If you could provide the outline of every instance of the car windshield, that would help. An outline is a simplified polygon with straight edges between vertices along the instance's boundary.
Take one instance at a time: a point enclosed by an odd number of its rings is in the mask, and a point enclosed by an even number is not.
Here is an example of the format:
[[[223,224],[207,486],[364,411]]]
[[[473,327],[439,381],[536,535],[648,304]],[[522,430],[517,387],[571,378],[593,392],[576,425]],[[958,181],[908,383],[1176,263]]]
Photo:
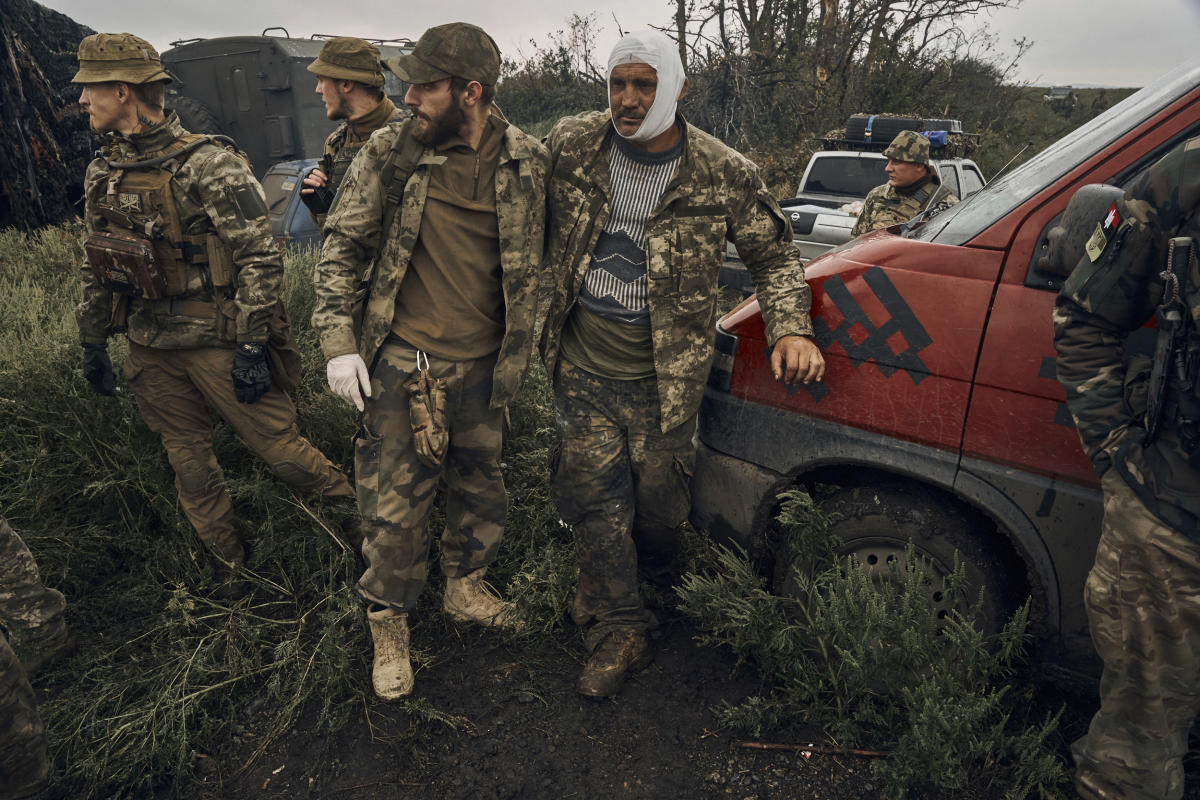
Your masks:
[[[1035,194],[1113,143],[1158,111],[1196,87],[1200,80],[1200,62],[1194,62],[1169,73],[1059,140],[1023,164],[997,179],[969,198],[909,232],[911,238],[960,246],[972,239],[994,222],[1026,201]]]
[[[872,188],[886,182],[887,176],[885,170],[886,160],[881,158],[877,154],[863,155],[849,153],[844,155],[823,155],[812,162],[802,189],[807,192],[865,197]]]

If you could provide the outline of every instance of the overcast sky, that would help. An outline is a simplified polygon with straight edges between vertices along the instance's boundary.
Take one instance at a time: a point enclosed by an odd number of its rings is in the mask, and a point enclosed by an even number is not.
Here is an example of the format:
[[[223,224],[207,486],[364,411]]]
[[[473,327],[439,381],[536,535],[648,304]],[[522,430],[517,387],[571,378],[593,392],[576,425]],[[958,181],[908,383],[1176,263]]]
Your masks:
[[[51,0],[43,3],[98,31],[137,33],[162,49],[181,38],[258,34],[264,27],[282,25],[296,38],[318,33],[383,38],[418,37],[426,27],[454,20],[470,21],[485,29],[495,38],[506,58],[531,51],[530,39],[545,41],[547,34],[564,27],[570,13],[595,14],[603,32],[599,41],[601,55],[606,54],[618,37],[615,19],[626,30],[671,23],[673,3],[668,0],[611,0],[599,3],[582,0],[445,0],[433,3],[389,3],[378,0],[219,0],[165,4],[160,0]],[[1200,0],[1024,0],[1018,8],[1004,10],[963,23],[967,30],[986,24],[996,35],[1000,50],[1012,53],[1014,39],[1025,38],[1034,43],[1020,64],[1018,78],[1035,83],[1141,86],[1180,63],[1197,58],[1196,42],[1200,41]]]

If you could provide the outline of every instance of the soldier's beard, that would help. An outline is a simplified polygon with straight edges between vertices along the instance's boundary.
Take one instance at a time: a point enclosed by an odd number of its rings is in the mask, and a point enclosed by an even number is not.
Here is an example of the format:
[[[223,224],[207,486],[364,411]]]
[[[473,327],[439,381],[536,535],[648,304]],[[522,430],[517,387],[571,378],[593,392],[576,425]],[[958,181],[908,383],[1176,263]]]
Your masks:
[[[419,142],[427,147],[435,147],[445,142],[459,134],[466,122],[466,113],[459,102],[455,102],[437,117],[431,117],[418,112],[413,112],[419,124],[415,126],[412,135]]]
[[[327,118],[333,121],[347,119],[350,117],[350,108],[347,99],[339,96],[337,105],[327,111]]]

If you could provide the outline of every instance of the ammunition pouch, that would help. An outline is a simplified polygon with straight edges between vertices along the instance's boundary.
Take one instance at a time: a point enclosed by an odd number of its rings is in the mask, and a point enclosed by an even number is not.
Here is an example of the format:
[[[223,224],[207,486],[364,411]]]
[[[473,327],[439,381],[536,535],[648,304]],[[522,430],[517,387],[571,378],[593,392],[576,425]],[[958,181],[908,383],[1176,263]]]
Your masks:
[[[88,263],[100,284],[110,291],[124,295],[155,300],[167,295],[167,285],[159,271],[153,247],[147,239],[132,233],[103,231],[88,233],[84,243]]]

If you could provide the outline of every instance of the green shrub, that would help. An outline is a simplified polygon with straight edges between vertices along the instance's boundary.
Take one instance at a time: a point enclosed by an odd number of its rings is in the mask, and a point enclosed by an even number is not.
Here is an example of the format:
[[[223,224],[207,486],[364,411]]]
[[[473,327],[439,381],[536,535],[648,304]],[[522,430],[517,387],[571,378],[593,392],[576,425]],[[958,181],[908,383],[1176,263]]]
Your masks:
[[[762,671],[773,691],[717,710],[724,723],[756,736],[795,719],[823,724],[832,739],[844,745],[889,749],[892,756],[871,765],[886,781],[891,795],[900,798],[926,783],[945,791],[993,783],[1013,798],[1052,792],[1065,778],[1064,766],[1051,748],[1057,714],[1024,728],[1014,716],[1018,701],[1009,682],[1026,638],[1028,604],[1022,607],[993,639],[985,638],[973,624],[974,609],[939,622],[927,608],[931,574],[909,545],[903,570],[895,567],[892,581],[877,582],[855,562],[835,559],[835,545],[824,519],[807,494],[796,490],[788,495],[780,518],[791,552],[801,556],[792,572],[793,596],[773,595],[741,551],[712,544],[706,566],[687,574],[678,590],[684,611],[700,622],[706,643],[726,645]],[[960,597],[966,573],[957,565],[944,590]]]

